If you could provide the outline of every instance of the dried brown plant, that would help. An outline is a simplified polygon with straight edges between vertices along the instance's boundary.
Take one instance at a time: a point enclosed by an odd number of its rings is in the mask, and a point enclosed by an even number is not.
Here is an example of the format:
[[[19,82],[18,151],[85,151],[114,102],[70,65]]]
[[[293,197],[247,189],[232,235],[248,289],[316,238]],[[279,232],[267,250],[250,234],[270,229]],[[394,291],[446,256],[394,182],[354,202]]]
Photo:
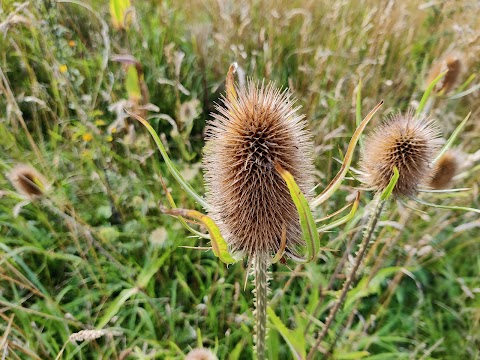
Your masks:
[[[454,176],[456,175],[459,168],[459,164],[458,159],[454,151],[450,150],[441,156],[439,160],[435,163],[433,171],[433,176],[430,181],[429,186],[436,190],[440,190],[445,189],[450,187]]]
[[[43,195],[49,186],[47,181],[43,175],[39,173],[36,169],[29,165],[23,164],[18,164],[13,168],[8,175],[9,180],[17,192],[29,198],[33,199]]]
[[[438,93],[447,93],[453,88],[457,81],[462,70],[461,54],[456,53],[449,54],[439,61],[435,62],[432,66],[426,80],[426,84],[429,84],[441,73],[448,70],[446,74],[435,87],[435,91]]]
[[[305,129],[306,123],[294,105],[295,101],[288,92],[276,88],[271,84],[256,84],[250,81],[245,87],[238,88],[238,99],[234,100],[223,98],[223,106],[217,106],[218,113],[213,114],[214,119],[209,124],[206,131],[207,135],[204,158],[207,199],[211,207],[209,213],[217,224],[232,250],[250,256],[271,254],[277,252],[280,246],[282,235],[282,228],[286,227],[286,248],[293,252],[302,239],[298,213],[285,182],[274,168],[277,163],[292,174],[300,188],[308,198],[312,196],[313,180],[312,142],[310,134]]]
[[[407,196],[414,195],[418,190],[419,185],[427,183],[432,175],[431,166],[434,156],[440,145],[438,129],[432,121],[423,116],[416,118],[412,112],[408,112],[404,115],[398,112],[388,120],[376,128],[370,136],[365,140],[365,147],[362,157],[363,182],[377,192],[383,191],[389,183],[392,177],[395,165],[399,171],[400,176],[393,192],[397,196]]]

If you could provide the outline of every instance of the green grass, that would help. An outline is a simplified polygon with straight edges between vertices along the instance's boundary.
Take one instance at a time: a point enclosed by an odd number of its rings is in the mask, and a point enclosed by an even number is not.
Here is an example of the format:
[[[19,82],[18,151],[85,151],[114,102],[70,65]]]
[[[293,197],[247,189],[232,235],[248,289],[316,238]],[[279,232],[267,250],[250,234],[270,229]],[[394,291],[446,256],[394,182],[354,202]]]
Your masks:
[[[480,71],[478,6],[469,1],[428,3],[424,8],[413,0],[389,5],[374,1],[303,1],[253,2],[200,0],[172,1],[136,1],[134,20],[128,30],[113,29],[107,1],[31,1],[20,6],[12,1],[0,2],[0,172],[5,175],[17,163],[31,163],[53,183],[47,199],[30,202],[14,217],[14,208],[20,201],[6,177],[0,176],[0,330],[0,354],[8,359],[55,359],[64,347],[61,359],[182,359],[189,350],[200,345],[213,349],[220,359],[252,359],[253,343],[252,284],[243,290],[246,263],[226,267],[210,252],[178,247],[209,244],[189,236],[175,219],[160,213],[158,203],[168,204],[160,181],[164,180],[179,208],[195,208],[195,204],[177,185],[144,128],[128,119],[134,130],[108,131],[117,116],[110,106],[128,98],[125,65],[111,60],[114,54],[131,54],[141,63],[150,102],[160,109],[146,114],[166,144],[171,158],[196,190],[203,195],[201,160],[204,126],[224,90],[223,83],[230,62],[237,61],[248,77],[270,81],[293,90],[314,134],[318,194],[339,170],[341,153],[345,151],[356,124],[356,87],[361,79],[362,116],[383,99],[386,103],[368,126],[367,132],[393,111],[418,104],[425,88],[423,81],[433,60],[454,49],[463,53],[464,70],[459,84]],[[480,359],[480,256],[479,214],[416,206],[423,213],[393,202],[382,216],[383,223],[351,293],[356,295],[339,314],[322,345],[337,359]],[[346,276],[344,251],[356,251],[349,241],[358,241],[359,223],[372,194],[363,191],[361,209],[352,222],[321,237],[322,245],[327,248],[314,263],[301,266],[275,264],[272,271],[272,307],[285,326],[304,337],[309,351]],[[455,143],[468,174],[454,185],[472,189],[456,196],[422,194],[427,202],[480,208],[478,190],[480,134],[479,92],[458,99],[438,98],[431,112],[447,138],[471,110],[471,118]],[[345,204],[361,184],[351,178],[322,207],[319,215],[329,214]],[[272,328],[268,340],[271,359],[292,359],[286,341]],[[110,333],[92,341],[69,343],[69,336],[81,330],[102,328]],[[190,126],[181,119],[180,105],[198,98],[200,113]],[[178,80],[187,91],[176,90]],[[170,116],[178,131],[166,119]]]

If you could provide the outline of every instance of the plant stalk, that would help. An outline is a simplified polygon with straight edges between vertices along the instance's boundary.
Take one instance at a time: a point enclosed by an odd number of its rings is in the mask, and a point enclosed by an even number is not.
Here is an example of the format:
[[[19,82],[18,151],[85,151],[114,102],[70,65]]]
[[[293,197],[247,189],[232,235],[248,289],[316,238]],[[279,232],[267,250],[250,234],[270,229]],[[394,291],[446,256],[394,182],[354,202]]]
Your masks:
[[[258,360],[266,360],[266,346],[267,324],[267,317],[268,285],[268,262],[267,257],[261,254],[257,254],[254,260],[254,281],[255,287],[254,291],[255,297],[255,349]]]
[[[319,335],[315,344],[311,349],[307,357],[307,360],[313,359],[317,350],[332,324],[338,311],[343,303],[350,287],[355,278],[356,273],[361,264],[367,249],[373,237],[374,232],[382,211],[385,201],[379,197],[372,213],[369,219],[365,233],[357,256],[353,267],[348,277],[343,286],[340,297],[331,309],[326,321],[325,325],[322,331]]]

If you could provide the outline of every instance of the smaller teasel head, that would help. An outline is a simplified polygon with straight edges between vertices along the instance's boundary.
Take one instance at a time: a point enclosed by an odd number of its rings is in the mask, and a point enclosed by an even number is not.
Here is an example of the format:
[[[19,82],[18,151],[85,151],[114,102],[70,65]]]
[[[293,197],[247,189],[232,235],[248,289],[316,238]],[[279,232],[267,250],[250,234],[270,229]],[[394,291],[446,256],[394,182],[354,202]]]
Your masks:
[[[449,70],[446,74],[437,84],[435,88],[435,92],[438,93],[445,94],[452,90],[456,83],[462,70],[462,65],[461,58],[460,54],[455,53],[451,53],[439,61],[435,62],[432,66],[426,80],[426,85],[430,84],[437,76],[443,72]]]
[[[411,111],[405,114],[397,113],[375,129],[371,135],[366,139],[361,164],[363,175],[363,181],[369,188],[381,193],[388,185],[394,173],[393,169],[397,166],[400,176],[393,191],[394,196],[410,196],[416,194],[420,185],[427,184],[431,177],[432,173],[431,165],[435,155],[440,146],[439,131],[432,121],[423,116],[417,117]]]
[[[433,172],[433,176],[430,181],[429,185],[432,189],[439,190],[447,189],[451,186],[453,178],[457,173],[459,168],[459,163],[457,155],[454,151],[450,150],[443,154],[434,165]]]
[[[17,192],[31,199],[37,198],[45,194],[49,187],[49,185],[45,177],[34,168],[32,166],[24,164],[19,164],[12,168],[7,177]]]

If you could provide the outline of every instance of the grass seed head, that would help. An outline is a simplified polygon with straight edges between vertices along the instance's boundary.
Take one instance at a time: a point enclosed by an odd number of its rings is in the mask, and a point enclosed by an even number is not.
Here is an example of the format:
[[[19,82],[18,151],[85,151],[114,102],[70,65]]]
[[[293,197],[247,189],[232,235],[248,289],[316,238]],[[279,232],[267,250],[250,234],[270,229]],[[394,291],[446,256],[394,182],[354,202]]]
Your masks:
[[[440,190],[445,189],[450,187],[452,182],[453,177],[456,175],[459,168],[459,163],[456,154],[452,151],[448,151],[442,155],[438,161],[435,164],[433,171],[433,176],[430,181],[429,186],[436,190]]]
[[[32,199],[42,196],[47,190],[49,186],[44,176],[37,171],[36,169],[29,165],[23,164],[18,164],[12,169],[8,175],[8,178],[12,185],[16,190],[19,193],[28,197]]]
[[[290,172],[306,197],[310,199],[313,186],[313,164],[311,135],[307,131],[303,116],[298,114],[298,107],[294,107],[294,101],[289,93],[276,88],[271,84],[256,84],[250,81],[246,86],[237,89],[238,99],[223,99],[223,106],[217,106],[218,113],[213,115],[214,119],[209,123],[206,131],[207,139],[204,158],[207,199],[211,207],[210,214],[219,226],[232,250],[250,256],[269,254],[275,253],[280,248],[283,225],[287,230],[286,247],[293,252],[302,239],[298,213],[284,181],[275,169],[276,162]]]
[[[448,70],[445,76],[436,84],[435,91],[438,93],[442,92],[446,94],[453,88],[457,81],[461,72],[462,68],[461,56],[457,53],[453,53],[448,55],[441,60],[434,63],[427,77],[426,84],[429,84],[441,73]]]
[[[189,352],[185,358],[185,360],[218,360],[217,356],[210,350],[205,348],[195,348]]]
[[[366,185],[379,192],[384,191],[391,179],[394,167],[398,168],[400,176],[393,192],[397,196],[405,196],[414,195],[418,190],[419,185],[427,183],[431,176],[431,164],[440,145],[439,138],[439,131],[432,121],[424,117],[416,118],[411,111],[404,115],[397,113],[381,125],[377,127],[365,142],[365,147],[362,157],[362,168]]]

